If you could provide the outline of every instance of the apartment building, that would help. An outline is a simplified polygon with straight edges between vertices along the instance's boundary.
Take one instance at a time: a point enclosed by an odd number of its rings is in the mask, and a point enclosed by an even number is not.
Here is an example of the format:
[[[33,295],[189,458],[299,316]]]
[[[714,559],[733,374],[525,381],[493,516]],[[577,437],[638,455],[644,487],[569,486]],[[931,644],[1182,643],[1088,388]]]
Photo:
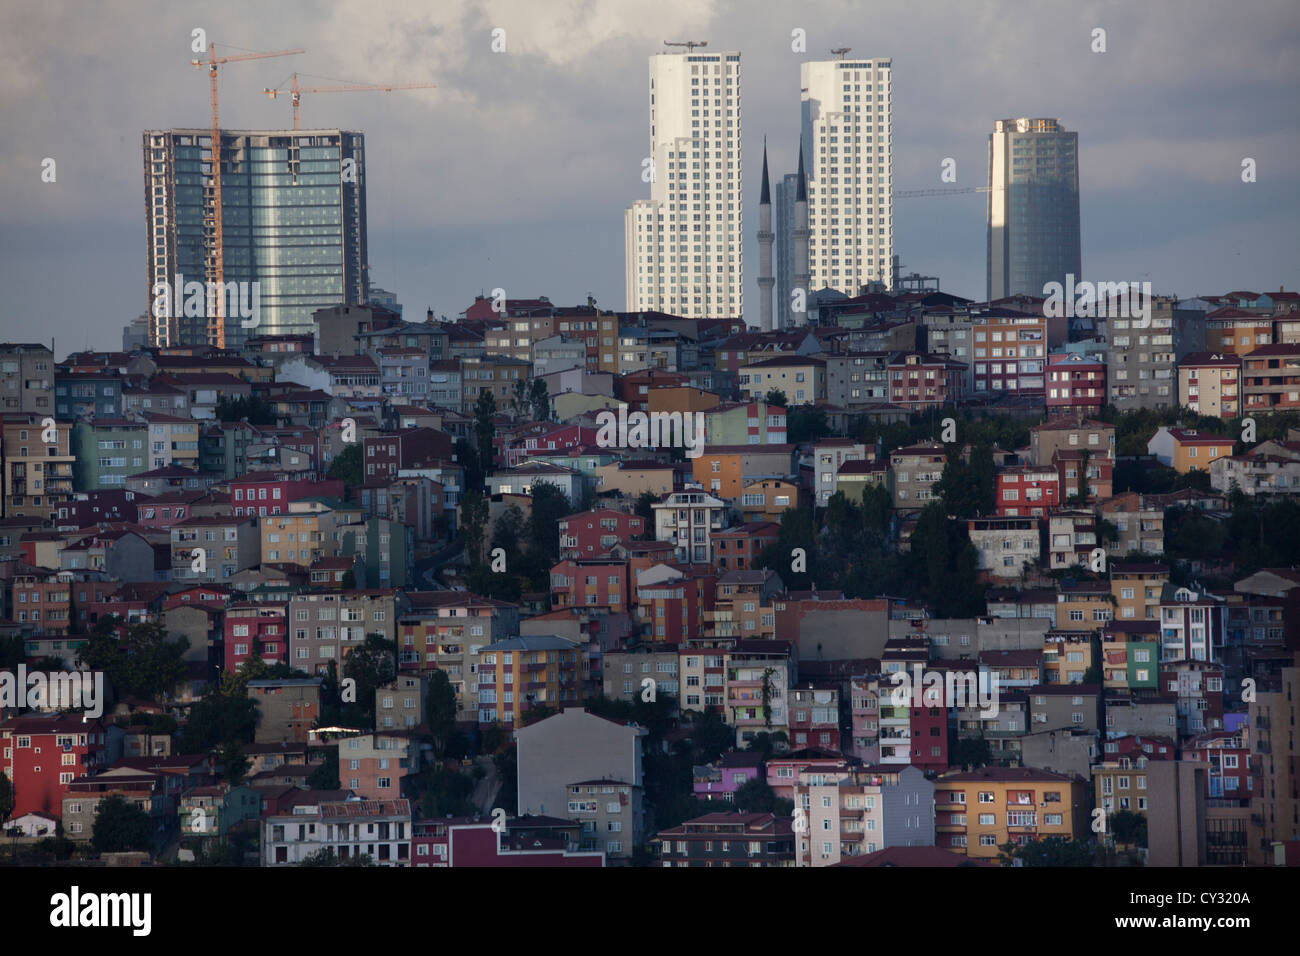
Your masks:
[[[557,708],[576,705],[581,698],[582,647],[574,642],[554,635],[528,635],[496,641],[479,649],[476,663],[478,718],[479,727],[498,723],[517,728],[522,727],[524,713],[536,705]]]
[[[712,552],[712,535],[726,528],[727,502],[702,491],[683,491],[669,494],[664,500],[653,504],[656,540],[670,542],[675,546],[676,558],[681,563],[706,563]]]
[[[995,483],[995,505],[998,515],[1008,517],[1030,516],[1041,519],[1055,510],[1061,502],[1059,469],[1051,464],[1043,466],[1014,466],[1001,469],[997,472]]]
[[[1023,845],[1034,840],[1055,836],[1068,840],[1084,837],[1088,832],[1088,805],[1085,781],[1058,773],[1021,767],[988,767],[973,771],[944,774],[935,780],[936,845],[975,859],[997,859],[1000,846],[1010,843]]]
[[[934,497],[932,489],[941,477],[947,459],[944,447],[937,442],[928,441],[917,445],[900,448],[890,453],[890,467],[893,477],[893,502],[896,509],[902,511],[921,511]]]
[[[892,355],[887,368],[889,379],[889,402],[913,412],[935,409],[957,402],[965,397],[964,382],[967,365],[945,357],[913,352],[901,352]]]
[[[1166,565],[1125,562],[1112,562],[1110,567],[1111,593],[1115,600],[1115,620],[1121,623],[1128,621],[1154,622],[1160,620],[1160,608],[1163,589],[1169,582],[1169,569]]]
[[[1159,555],[1164,553],[1164,514],[1166,505],[1154,498],[1133,491],[1113,496],[1101,502],[1099,508],[1101,520],[1110,522],[1118,532],[1118,538],[1110,543],[1109,554],[1114,558],[1136,553]]]
[[[1081,565],[1085,567],[1090,565],[1093,550],[1099,546],[1096,514],[1090,511],[1064,510],[1050,515],[1048,519],[1048,557],[1050,569],[1062,569]]]
[[[1115,456],[1115,426],[1103,422],[1085,419],[1069,418],[1056,418],[1030,428],[1030,461],[1037,466],[1051,466],[1057,451],[1088,451],[1095,457],[1106,457],[1113,460]]]
[[[54,414],[54,358],[50,348],[38,343],[2,343],[0,347],[0,413],[32,413],[42,417]]]
[[[338,773],[341,784],[364,800],[385,800],[394,798],[402,791],[402,777],[419,770],[419,746],[407,732],[393,731],[351,736],[337,741],[339,766]]]
[[[364,857],[377,866],[411,866],[412,816],[410,802],[404,799],[362,800],[341,791],[318,792],[303,791],[296,794],[292,806],[262,817],[261,862],[262,866],[293,866],[324,850],[341,861]]]
[[[382,731],[399,730],[409,730],[425,723],[425,707],[428,690],[428,680],[422,676],[411,674],[399,674],[393,682],[379,686],[375,692],[375,713],[376,727]]]
[[[314,591],[298,593],[289,598],[287,610],[289,633],[288,660],[293,667],[311,674],[326,674],[332,660],[340,672],[348,653],[363,644],[368,634],[376,634],[393,641],[398,635],[397,621],[408,610],[408,600],[403,592],[393,589],[372,590]]]
[[[710,814],[686,821],[679,826],[659,831],[652,839],[658,848],[661,865],[665,867],[787,867],[795,865],[795,836],[791,819],[769,813],[744,813],[723,812]]]
[[[435,592],[399,616],[397,633],[399,670],[426,675],[435,668],[444,672],[457,695],[457,722],[461,724],[478,724],[477,654],[484,647],[519,633],[519,608],[513,605],[465,592]]]
[[[1235,418],[1241,413],[1241,357],[1232,353],[1214,352],[1195,352],[1187,355],[1178,364],[1178,390],[1179,404],[1199,414],[1223,418]]]
[[[1242,413],[1283,411],[1300,408],[1300,344],[1287,345],[1266,345],[1258,347],[1242,358]]]
[[[1172,468],[1181,475],[1194,470],[1209,471],[1210,465],[1216,458],[1232,456],[1234,448],[1234,439],[1223,435],[1210,434],[1194,429],[1160,426],[1147,444],[1148,453],[1154,456],[1161,464]]]
[[[57,422],[48,415],[6,412],[0,416],[0,480],[3,484],[0,500],[0,517],[28,517],[46,520],[64,503],[73,499],[75,472],[81,460],[73,451],[72,424]],[[86,486],[84,480],[82,490],[94,490],[94,485]]]
[[[1087,418],[1100,412],[1106,401],[1106,366],[1104,361],[1075,352],[1050,354],[1047,358],[1046,406],[1048,418],[1067,416],[1081,418]]]
[[[876,767],[846,768],[828,772],[822,768],[809,767],[801,769],[793,785],[796,813],[802,810],[806,828],[796,834],[796,866],[834,866],[845,859],[896,846],[933,846],[935,841],[935,785],[916,767]]]
[[[749,401],[762,401],[773,389],[782,392],[790,406],[809,405],[826,401],[827,375],[825,358],[792,354],[750,362],[738,369],[738,385],[744,398]]]

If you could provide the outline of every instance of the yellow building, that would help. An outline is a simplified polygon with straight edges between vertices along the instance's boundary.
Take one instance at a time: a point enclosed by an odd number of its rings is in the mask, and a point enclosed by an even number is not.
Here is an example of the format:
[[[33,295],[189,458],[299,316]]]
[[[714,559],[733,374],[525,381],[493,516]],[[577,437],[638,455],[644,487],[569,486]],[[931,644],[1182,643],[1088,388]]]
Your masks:
[[[1060,585],[1057,596],[1056,629],[1070,631],[1088,631],[1099,630],[1113,617],[1115,609],[1110,584],[1104,581],[1081,581],[1071,585]]]
[[[1111,592],[1115,600],[1115,620],[1158,621],[1160,616],[1160,597],[1163,586],[1169,582],[1169,568],[1160,564],[1115,563],[1110,566],[1111,574]]]
[[[499,723],[510,729],[523,726],[523,716],[530,708],[544,706],[556,710],[578,703],[580,698],[582,648],[574,642],[554,635],[528,635],[495,642],[480,649],[477,655],[477,674],[478,724],[485,725]]]
[[[1193,429],[1161,426],[1147,443],[1148,453],[1154,456],[1160,464],[1171,467],[1179,474],[1186,474],[1194,470],[1209,471],[1211,462],[1219,458],[1232,456],[1234,449],[1234,440],[1228,436],[1215,435]]]
[[[306,499],[289,503],[289,514],[261,517],[261,556],[264,563],[289,563],[308,567],[322,558],[340,556],[340,533],[343,528],[361,523],[361,513],[359,509],[348,507],[333,499]]]
[[[1092,631],[1049,631],[1044,637],[1042,663],[1044,684],[1061,684],[1082,683],[1086,672],[1093,664],[1093,654]]]
[[[738,369],[738,384],[746,400],[761,400],[773,389],[781,391],[790,406],[812,404],[826,399],[826,360],[809,356],[787,355],[751,363]]]
[[[176,464],[197,471],[199,458],[199,424],[197,420],[156,413],[144,413],[141,417],[148,423],[148,440],[150,468],[155,469]]]
[[[1062,774],[1029,768],[985,767],[975,771],[951,773],[935,779],[936,846],[977,859],[997,859],[1001,847],[1009,842],[1020,844],[1053,836],[1069,840],[1089,835],[1085,782]]]

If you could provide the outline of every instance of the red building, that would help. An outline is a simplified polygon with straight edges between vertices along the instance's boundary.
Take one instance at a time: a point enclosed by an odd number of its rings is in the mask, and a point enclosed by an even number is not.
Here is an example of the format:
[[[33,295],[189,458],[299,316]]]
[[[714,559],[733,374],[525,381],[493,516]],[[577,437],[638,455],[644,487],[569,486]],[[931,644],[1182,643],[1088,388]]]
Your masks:
[[[645,521],[641,516],[633,515],[611,509],[594,509],[566,517],[559,521],[560,557],[564,559],[596,558],[606,556],[614,545],[642,535],[645,530]]]
[[[890,360],[888,367],[890,403],[913,410],[940,406],[963,398],[963,375],[966,365],[942,357],[903,351]]]
[[[137,514],[136,523],[146,528],[169,529],[173,524],[192,517],[194,507],[199,504],[212,502],[212,496],[204,491],[170,491],[150,498],[142,495],[137,498]]]
[[[1075,415],[1085,418],[1096,417],[1106,402],[1106,368],[1105,363],[1076,353],[1062,354],[1048,355],[1046,393],[1047,418],[1066,415]]]
[[[454,442],[449,434],[430,427],[420,427],[367,436],[363,440],[364,481],[368,485],[386,485],[398,478],[400,470],[414,468],[440,461],[451,461],[454,451]]]
[[[832,683],[809,683],[804,686],[796,686],[789,689],[787,711],[789,730],[788,736],[791,749],[801,750],[811,747],[821,750],[840,751],[839,706],[839,686]]]
[[[286,604],[253,603],[233,605],[226,610],[223,632],[224,646],[223,666],[228,671],[234,671],[257,651],[259,656],[268,663],[288,662],[287,643]]]
[[[757,521],[748,523],[723,531],[714,533],[711,537],[711,562],[720,572],[751,569],[755,560],[766,548],[777,540],[780,527],[775,522]]]
[[[568,425],[554,425],[539,433],[526,435],[507,442],[504,452],[504,460],[507,467],[514,467],[531,457],[585,447],[595,447],[598,433],[597,429],[575,424]]]
[[[688,571],[677,570],[672,577],[638,586],[636,593],[637,622],[648,640],[676,645],[703,637],[715,606],[717,576],[711,566],[690,566]]]
[[[1100,454],[1090,454],[1085,450],[1057,449],[1053,455],[1053,463],[1057,470],[1060,495],[1067,502],[1077,494],[1086,502],[1108,499],[1113,496],[1113,477],[1114,459]]]
[[[11,596],[11,619],[22,624],[31,624],[37,632],[53,635],[63,635],[70,631],[72,623],[72,582],[59,579],[58,574],[24,574],[13,578]]]
[[[135,522],[137,518],[137,503],[148,498],[123,488],[96,489],[80,493],[73,499],[59,503],[52,517],[56,529],[78,529],[90,527],[101,523],[122,522]]]
[[[601,608],[616,612],[628,611],[632,604],[631,579],[626,561],[619,559],[598,559],[585,560],[563,560],[551,568],[551,586],[552,604],[555,609],[574,607]]]
[[[288,506],[290,502],[313,497],[332,497],[343,499],[345,492],[345,483],[341,480],[328,479],[319,481],[299,478],[279,478],[273,475],[250,475],[230,481],[231,505],[235,516],[262,516],[288,513]]]
[[[500,834],[495,831],[491,820],[464,818],[416,821],[413,825],[412,850],[412,867],[604,867],[606,858],[602,851],[577,851],[581,823],[546,817],[523,817],[506,822],[506,831]]]
[[[1244,746],[1240,732],[1210,731],[1198,735],[1182,748],[1182,760],[1207,764],[1208,770],[1206,777],[1207,791],[1206,796],[1213,799],[1226,799],[1249,800],[1253,794],[1249,781],[1249,748]]]
[[[162,602],[162,610],[168,610],[180,606],[198,605],[220,610],[224,609],[236,592],[224,586],[204,585],[187,588],[164,595]]]
[[[74,779],[96,772],[108,764],[107,732],[101,720],[69,716],[15,716],[0,724],[0,766],[13,785],[13,805],[11,820],[35,811],[62,817],[62,801]]]
[[[1058,507],[1060,500],[1059,470],[1051,466],[1021,466],[1001,469],[996,477],[995,503],[999,517],[1020,517],[1024,516],[1045,517]]]

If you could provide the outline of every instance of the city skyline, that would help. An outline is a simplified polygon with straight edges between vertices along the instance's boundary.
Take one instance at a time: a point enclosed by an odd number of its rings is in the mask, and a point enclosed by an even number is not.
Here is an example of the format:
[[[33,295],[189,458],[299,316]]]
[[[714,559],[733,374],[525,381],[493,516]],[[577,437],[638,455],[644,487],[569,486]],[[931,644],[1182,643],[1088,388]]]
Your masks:
[[[440,88],[396,97],[330,98],[310,103],[310,124],[364,130],[371,150],[370,277],[419,315],[427,307],[453,318],[480,290],[581,302],[589,291],[607,309],[623,303],[618,211],[642,190],[645,79],[636,65],[670,39],[697,37],[747,56],[745,174],[739,187],[742,221],[756,222],[760,141],[767,134],[774,188],[795,163],[792,82],[802,61],[822,59],[839,43],[889,55],[900,76],[895,113],[895,190],[983,185],[989,124],[999,116],[1059,115],[1079,135],[1084,257],[1091,277],[1148,275],[1159,292],[1190,296],[1219,287],[1270,289],[1287,282],[1297,247],[1290,169],[1300,123],[1287,93],[1295,84],[1295,33],[1284,4],[1254,4],[1252,18],[1211,11],[1198,18],[1169,19],[1170,7],[1019,14],[1013,24],[998,3],[972,9],[883,10],[868,43],[847,8],[788,13],[778,7],[662,5],[651,14],[596,6],[586,15],[554,18],[511,4],[465,4],[437,13],[402,5],[364,14],[339,5],[317,18],[273,17],[254,35],[241,26],[238,4],[204,25],[213,40],[262,50],[299,42],[310,50],[302,66],[349,79],[378,79],[371,64],[381,52],[401,79],[434,81]],[[34,313],[62,346],[117,347],[123,326],[140,313],[139,176],[134,141],[147,128],[202,126],[207,107],[203,79],[189,70],[191,17],[162,9],[128,31],[98,10],[83,14],[88,33],[151,54],[147,69],[126,56],[106,62],[103,82],[85,83],[74,68],[48,66],[18,47],[47,46],[56,22],[42,13],[5,26],[13,62],[3,96],[16,125],[0,175],[6,300],[0,319],[13,328]],[[903,272],[938,275],[945,291],[976,298],[984,291],[984,197],[939,200],[904,200],[895,211],[894,244]],[[224,128],[283,128],[285,107],[260,95],[286,68],[257,63],[221,77]],[[957,66],[941,51],[944,38],[970,37],[988,48],[980,63]],[[1038,44],[1021,71],[1005,77],[995,61],[1032,35]],[[1214,69],[1185,63],[1184,51],[1204,43]],[[1092,30],[1107,28],[1108,52],[1092,53]],[[507,30],[507,53],[492,54],[492,29]],[[57,183],[40,182],[44,158],[58,162]],[[1257,182],[1243,183],[1240,164],[1249,157],[1257,163]],[[88,41],[75,36],[58,39],[75,59]],[[943,159],[956,159],[956,183],[939,180]],[[756,229],[745,234],[743,258],[757,256]],[[757,269],[751,269],[742,291],[757,300]],[[1212,127],[1199,120],[1208,102],[1221,119]],[[796,29],[806,34],[806,54],[791,50]],[[1040,68],[1034,85],[1024,83],[1024,68]],[[48,110],[32,109],[31,97],[48,97]],[[339,39],[364,34],[360,47]],[[1212,220],[1213,234],[1192,227]]]

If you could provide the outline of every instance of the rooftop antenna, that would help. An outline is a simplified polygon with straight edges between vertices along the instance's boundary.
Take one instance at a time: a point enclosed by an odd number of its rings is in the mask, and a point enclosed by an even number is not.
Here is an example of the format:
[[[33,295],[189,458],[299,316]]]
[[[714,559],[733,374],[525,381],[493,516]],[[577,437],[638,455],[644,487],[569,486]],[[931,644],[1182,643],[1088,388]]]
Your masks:
[[[852,47],[841,47],[831,49],[832,54],[837,55],[842,61],[848,53],[851,52]]]
[[[683,46],[688,49],[688,53],[693,51],[697,47],[707,47],[707,41],[664,41],[665,46],[674,46],[679,47]]]

